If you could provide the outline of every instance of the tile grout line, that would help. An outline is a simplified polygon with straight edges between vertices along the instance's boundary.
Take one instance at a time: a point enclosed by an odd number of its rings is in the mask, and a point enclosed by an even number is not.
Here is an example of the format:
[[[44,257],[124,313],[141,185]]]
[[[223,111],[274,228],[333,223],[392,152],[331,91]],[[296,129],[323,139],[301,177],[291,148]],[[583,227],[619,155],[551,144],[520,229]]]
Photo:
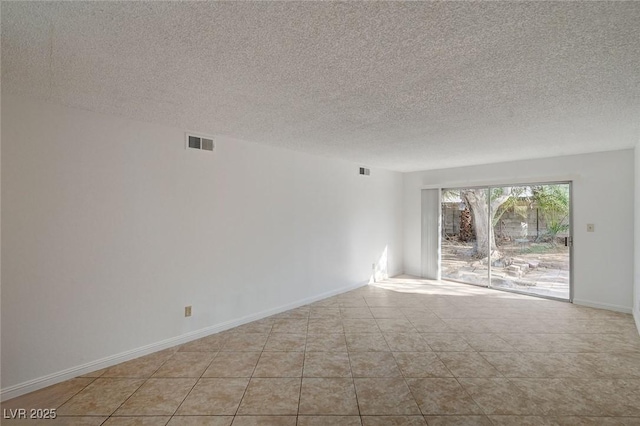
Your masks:
[[[310,307],[308,316],[307,317],[307,324],[305,334],[305,340],[303,356],[303,362],[302,369],[300,375],[300,388],[298,398],[298,402],[296,416],[296,425],[299,423],[300,407],[302,392],[302,388],[304,373],[304,367],[306,359],[306,349],[308,334],[309,326],[309,322],[312,308]]]
[[[67,403],[74,397],[83,391],[92,384],[99,378],[99,376],[97,377],[91,379],[93,379],[79,390],[72,395],[63,402],[56,407],[56,410],[60,409],[61,407]],[[103,371],[103,373],[101,375],[105,373]]]
[[[161,367],[163,365],[172,357],[169,357],[156,368],[148,377],[144,378],[144,382],[122,402],[107,418],[106,421],[108,421],[116,412],[142,388],[149,380]],[[174,354],[178,351],[176,350]],[[107,372],[105,371],[103,375]],[[117,376],[113,378],[118,378]],[[133,377],[129,379],[134,379]],[[154,354],[149,354],[152,355]]]
[[[187,393],[183,399],[178,405],[171,416],[167,424],[176,416],[176,414],[182,406],[186,400],[193,391],[197,385],[201,380],[209,367],[213,362],[213,360],[217,357],[220,352],[224,343],[211,359],[205,368],[201,372],[199,377],[197,377],[195,383]],[[208,351],[197,352],[200,353],[205,353]],[[179,349],[178,351],[175,353],[178,353]]]
[[[263,346],[263,350],[259,352],[261,353],[256,361],[256,365],[254,366],[252,371],[248,378],[248,381],[243,393],[242,397],[239,399],[238,406],[235,411],[235,412],[232,416],[232,423],[234,422],[236,417],[238,414],[239,409],[246,395],[248,389],[251,383],[251,379],[252,379],[258,364],[261,356],[264,351],[264,346],[266,346],[266,343],[273,330],[273,324],[270,330],[267,334],[268,337]]]
[[[346,336],[346,330],[344,329],[344,325],[342,325],[346,348],[347,350],[347,358],[349,362],[349,366],[352,382],[352,384],[356,400],[356,404],[358,409],[358,414],[361,426],[363,424],[362,413],[358,396],[357,387],[356,388],[355,378],[353,373],[353,369],[351,361],[351,354],[349,350],[348,342]],[[370,310],[368,303],[363,295],[362,299],[369,310]],[[342,307],[340,311],[342,316]],[[342,324],[342,317],[341,322]]]
[[[396,358],[393,352],[391,352],[393,358],[397,368],[413,400],[421,414],[422,418],[424,419],[425,423],[428,423],[425,417],[425,413],[424,413],[416,396],[408,382],[404,372],[398,363]],[[425,339],[425,345],[434,351]],[[405,316],[405,320],[406,318],[412,326],[414,326],[412,322]],[[390,349],[391,349],[389,344],[387,343]],[[445,365],[445,368],[449,369]],[[386,342],[386,337],[385,340]]]

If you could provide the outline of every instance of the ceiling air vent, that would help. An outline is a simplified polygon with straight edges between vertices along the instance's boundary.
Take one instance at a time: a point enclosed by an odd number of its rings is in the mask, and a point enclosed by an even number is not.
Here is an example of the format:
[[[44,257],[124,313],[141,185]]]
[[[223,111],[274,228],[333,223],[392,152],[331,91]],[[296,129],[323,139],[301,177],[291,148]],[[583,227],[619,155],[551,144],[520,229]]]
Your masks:
[[[362,167],[360,167],[359,170],[359,174],[362,175],[369,176],[370,174],[370,169]]]
[[[207,151],[214,151],[215,144],[214,146],[213,138],[194,134],[186,133],[186,148]]]

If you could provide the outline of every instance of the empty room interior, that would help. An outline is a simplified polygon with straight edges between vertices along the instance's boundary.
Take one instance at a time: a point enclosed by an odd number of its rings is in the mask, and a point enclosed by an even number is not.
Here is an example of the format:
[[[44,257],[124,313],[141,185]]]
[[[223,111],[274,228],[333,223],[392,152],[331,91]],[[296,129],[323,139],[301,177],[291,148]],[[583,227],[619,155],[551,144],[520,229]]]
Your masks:
[[[37,2],[1,1],[1,387],[3,425],[287,426],[458,425],[640,425],[640,269],[640,51],[640,2]]]

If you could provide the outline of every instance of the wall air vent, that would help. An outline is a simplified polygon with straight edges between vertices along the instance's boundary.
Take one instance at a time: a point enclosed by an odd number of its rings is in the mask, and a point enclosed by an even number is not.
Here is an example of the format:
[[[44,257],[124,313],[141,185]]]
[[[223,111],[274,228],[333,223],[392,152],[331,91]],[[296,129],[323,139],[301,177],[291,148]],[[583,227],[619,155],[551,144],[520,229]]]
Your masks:
[[[360,175],[369,176],[370,174],[370,169],[362,167],[359,168],[359,173]]]
[[[190,149],[194,149],[206,151],[214,151],[215,146],[212,137],[209,137],[190,133],[186,133],[186,148]]]

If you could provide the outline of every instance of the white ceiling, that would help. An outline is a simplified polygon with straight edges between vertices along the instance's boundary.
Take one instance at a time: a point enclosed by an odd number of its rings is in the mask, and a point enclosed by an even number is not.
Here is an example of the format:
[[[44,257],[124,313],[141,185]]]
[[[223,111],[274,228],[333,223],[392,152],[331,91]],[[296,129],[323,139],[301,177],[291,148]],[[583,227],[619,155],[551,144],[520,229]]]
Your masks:
[[[150,121],[353,161],[365,165],[402,171],[441,168],[634,147],[640,138],[640,2],[349,2],[172,2],[2,2],[2,92],[31,96],[74,107]]]

